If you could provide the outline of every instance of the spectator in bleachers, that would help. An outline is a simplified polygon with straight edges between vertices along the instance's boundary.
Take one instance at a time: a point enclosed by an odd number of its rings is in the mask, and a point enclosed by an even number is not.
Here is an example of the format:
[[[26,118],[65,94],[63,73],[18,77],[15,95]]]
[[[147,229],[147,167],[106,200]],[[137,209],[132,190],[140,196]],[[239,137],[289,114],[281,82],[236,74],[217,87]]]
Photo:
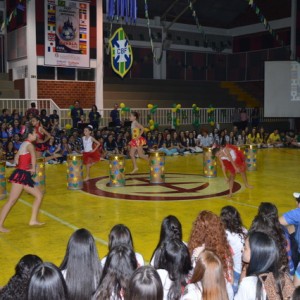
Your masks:
[[[193,133],[194,132],[189,132],[187,140],[188,150],[189,151],[192,153],[200,153],[204,151],[198,146],[197,147],[197,142],[195,137]]]
[[[173,147],[175,148],[180,155],[184,155],[183,154],[186,150],[181,144],[180,139],[177,132],[173,130],[171,138]]]
[[[108,159],[110,155],[116,154],[120,153],[118,151],[118,146],[112,134],[109,134],[108,137],[104,143],[104,148],[105,158]]]
[[[229,139],[228,144],[232,145],[236,145],[237,143],[237,138],[235,136],[233,131],[231,131],[229,135]]]
[[[20,140],[20,135],[18,134],[14,134],[13,139],[13,145],[15,150],[17,151],[19,150],[22,143],[21,138]]]
[[[38,117],[39,115],[39,111],[36,107],[36,103],[34,101],[33,103],[32,101],[31,106],[26,112],[25,115],[27,119],[28,120],[29,120],[34,116]]]
[[[172,142],[171,135],[171,134],[169,133],[167,134],[162,147],[157,150],[163,152],[168,156],[178,155],[178,150],[176,146],[175,148]]]
[[[218,144],[223,147],[226,146],[227,142],[228,144],[229,138],[228,136],[228,140],[225,133],[225,130],[221,130],[219,133],[219,142]]]
[[[268,145],[268,146],[273,147],[282,147],[283,145],[283,144],[280,137],[278,129],[275,129],[269,136],[267,141]]]
[[[1,123],[5,123],[7,124],[11,122],[12,120],[11,115],[10,117],[9,110],[5,108],[2,111],[2,115],[0,117],[0,121]]]
[[[43,110],[42,108],[40,116],[40,121],[43,127],[47,130],[51,129],[50,128],[50,120],[48,116],[47,117],[47,112],[44,108]]]
[[[58,268],[54,264],[50,263],[43,263],[34,268],[32,273],[29,284],[27,300],[54,300],[52,299],[61,300],[68,300],[69,298],[66,284],[62,274]]]
[[[52,114],[50,114],[49,118],[50,126],[53,127],[54,125],[59,123],[59,116],[57,112],[58,111],[54,109]],[[57,123],[55,122],[56,120],[57,122]]]
[[[111,122],[112,127],[120,127],[121,125],[120,114],[119,109],[119,105],[117,104],[115,104],[113,109],[110,114]]]
[[[34,268],[42,263],[42,260],[38,256],[29,254],[22,257],[18,263],[15,268],[15,273],[9,281],[6,286],[0,289],[0,299],[7,300],[27,300],[27,294],[30,277],[31,273]]]
[[[94,129],[98,129],[99,128],[101,116],[96,105],[93,105],[89,114],[89,121],[90,125],[92,125]]]
[[[5,145],[8,140],[9,136],[7,130],[7,124],[5,123],[3,123],[2,122],[1,127],[0,137],[4,145]]]
[[[202,134],[200,138],[199,144],[201,148],[206,147],[211,147],[213,143],[212,139],[208,134],[207,130],[205,128],[202,132]]]
[[[80,106],[80,102],[79,101],[75,101],[74,104],[74,106],[71,111],[71,116],[72,120],[73,128],[78,128],[78,122],[81,121],[81,117],[84,115],[83,110]]]
[[[14,119],[13,124],[13,134],[19,134],[20,132],[20,123],[18,119]]]
[[[245,129],[248,125],[248,123],[249,117],[245,108],[243,108],[242,110],[241,108],[240,115],[240,129],[245,130]]]
[[[15,156],[17,152],[17,151],[14,147],[13,141],[11,140],[9,140],[6,145],[5,147],[5,151],[3,152],[4,158],[8,166],[15,166],[15,161],[14,163]]]
[[[65,256],[61,264],[60,268],[65,279],[68,290],[69,299],[76,300],[90,300],[97,289],[101,276],[102,269],[95,241],[91,233],[83,228],[75,231],[71,236],[68,243]]]
[[[259,111],[259,107],[255,107],[252,111],[251,116],[252,121],[251,119],[252,128],[255,128],[253,127],[257,128],[259,124],[260,118]]]
[[[139,300],[143,299],[148,300],[163,300],[163,288],[161,280],[157,272],[153,267],[149,266],[144,266],[137,269],[133,274],[129,282],[128,287],[128,293],[125,300]]]

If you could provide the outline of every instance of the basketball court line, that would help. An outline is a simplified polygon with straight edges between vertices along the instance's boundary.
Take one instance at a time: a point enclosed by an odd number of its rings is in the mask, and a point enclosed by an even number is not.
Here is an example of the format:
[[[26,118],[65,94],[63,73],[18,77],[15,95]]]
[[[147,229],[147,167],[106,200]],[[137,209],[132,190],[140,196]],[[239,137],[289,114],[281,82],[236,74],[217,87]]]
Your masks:
[[[44,214],[44,215],[69,228],[70,228],[75,231],[79,229],[81,229],[80,228],[50,213],[44,210],[40,210],[40,213]],[[94,239],[101,244],[107,246],[108,244],[109,243],[102,239],[97,237],[93,234]],[[21,198],[19,198],[19,202],[29,207],[32,207],[32,204],[28,202]]]

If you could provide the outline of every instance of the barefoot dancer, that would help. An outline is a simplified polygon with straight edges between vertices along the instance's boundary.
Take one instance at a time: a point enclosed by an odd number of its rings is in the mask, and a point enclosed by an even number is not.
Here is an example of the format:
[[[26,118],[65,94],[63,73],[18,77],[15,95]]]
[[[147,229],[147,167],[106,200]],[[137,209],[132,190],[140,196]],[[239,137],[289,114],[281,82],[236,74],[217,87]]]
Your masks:
[[[19,150],[16,155],[15,160],[17,168],[12,174],[9,179],[12,184],[10,195],[8,200],[2,208],[0,215],[0,232],[10,232],[3,225],[6,218],[10,211],[17,201],[23,190],[35,197],[35,200],[32,207],[32,213],[31,218],[29,224],[30,226],[41,225],[45,224],[38,221],[38,214],[39,210],[42,200],[43,196],[39,188],[35,186],[33,181],[32,176],[35,172],[36,162],[36,156],[34,147],[32,144],[37,138],[33,127],[29,127],[24,135],[25,140],[21,145]]]
[[[100,145],[100,143],[94,138],[91,135],[93,128],[90,124],[84,129],[84,136],[82,137],[84,150],[83,151],[83,164],[86,165],[86,177],[84,181],[88,181],[90,177],[90,169],[96,162],[100,160],[100,153],[98,149]],[[97,147],[93,147],[93,144],[97,145],[95,146]]]
[[[140,124],[138,122],[139,114],[136,112],[132,112],[130,116],[130,121],[132,121],[131,127],[132,139],[129,143],[130,147],[130,156],[132,160],[133,166],[133,170],[131,174],[137,173],[138,169],[135,156],[137,151],[139,157],[147,161],[148,161],[148,156],[144,154],[143,147],[146,143],[146,142],[145,138],[140,135],[142,135],[144,131],[144,127]]]
[[[246,167],[245,158],[243,152],[239,150],[236,146],[226,144],[228,145],[222,148],[215,148],[215,152],[220,162],[224,176],[225,180],[229,185],[229,197],[233,196],[232,195],[232,191],[236,174],[240,173],[246,188],[253,188],[253,186],[249,185],[248,180],[247,182]],[[227,171],[230,173],[229,178],[227,176]]]

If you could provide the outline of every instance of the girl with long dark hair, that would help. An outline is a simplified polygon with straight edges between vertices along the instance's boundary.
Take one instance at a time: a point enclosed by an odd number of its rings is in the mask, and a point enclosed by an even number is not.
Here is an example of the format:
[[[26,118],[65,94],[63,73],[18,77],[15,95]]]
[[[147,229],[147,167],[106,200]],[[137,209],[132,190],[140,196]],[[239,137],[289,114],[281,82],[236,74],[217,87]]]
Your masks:
[[[54,264],[50,263],[42,263],[35,268],[32,273],[29,284],[28,292],[28,296],[27,300],[64,300],[73,299],[68,297],[68,293],[66,284],[64,279],[60,271]]]
[[[191,259],[187,246],[179,239],[171,239],[165,242],[162,248],[162,252],[158,263],[158,267],[157,271],[160,277],[163,284],[164,292],[164,300],[177,300],[181,299],[182,292],[187,284],[188,280],[188,273],[192,270]]]
[[[249,264],[247,270],[246,277],[241,282],[237,293],[234,299],[237,300],[253,300],[279,299],[281,300],[288,299],[292,296],[294,289],[293,284],[287,274],[280,270],[279,251],[274,239],[265,233],[261,232],[251,232],[246,240],[243,256],[243,261]]]
[[[109,239],[108,248],[110,252],[116,246],[124,244],[128,246],[134,251],[134,246],[132,236],[130,231],[128,227],[122,224],[116,224],[111,230],[109,235]],[[144,260],[142,255],[138,253],[135,253],[136,257],[137,263],[139,267],[144,265]],[[104,267],[107,257],[104,257],[101,261],[102,267]]]
[[[127,293],[127,289],[129,281],[133,273],[137,268],[137,263],[135,254],[132,249],[128,246],[124,244],[119,245],[114,247],[109,253],[106,260],[99,286],[95,295],[95,300],[122,300],[126,297]]]
[[[68,242],[66,253],[60,268],[67,284],[70,299],[75,300],[90,300],[97,288],[101,277],[101,265],[98,253],[93,236],[87,229],[79,229],[73,233]]]
[[[144,266],[137,269],[133,274],[128,285],[128,293],[125,299],[128,300],[163,300],[163,288],[161,280],[157,272],[153,267],[149,266]]]
[[[158,266],[162,252],[162,249],[164,245],[164,243],[171,239],[175,239],[176,238],[180,240],[182,240],[182,226],[179,220],[175,216],[171,215],[170,215],[165,218],[164,219],[161,225],[160,236],[159,241],[152,255],[150,264],[156,269],[158,269]]]
[[[242,257],[243,249],[247,232],[246,228],[243,225],[240,214],[236,208],[232,206],[226,206],[222,208],[220,216],[221,220],[224,225],[228,242],[231,248],[233,260],[233,273],[234,277],[233,288],[235,294],[238,288],[238,285],[242,269]]]

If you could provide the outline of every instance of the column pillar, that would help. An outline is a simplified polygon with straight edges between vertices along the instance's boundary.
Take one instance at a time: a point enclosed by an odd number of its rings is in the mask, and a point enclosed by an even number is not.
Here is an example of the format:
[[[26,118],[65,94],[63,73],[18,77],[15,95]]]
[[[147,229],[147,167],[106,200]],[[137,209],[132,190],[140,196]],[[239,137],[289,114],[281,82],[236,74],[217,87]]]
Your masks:
[[[25,94],[26,98],[31,99],[37,99],[37,64],[36,41],[36,0],[32,0],[26,2],[27,7],[26,8],[27,19],[26,36],[27,60],[27,76],[25,80]]]
[[[103,93],[103,76],[104,78],[103,71],[103,1],[101,0],[97,0],[96,4],[97,16],[97,26],[96,30],[97,34],[97,47],[96,58],[97,56],[96,63],[96,82],[95,86],[96,90],[96,94],[95,105],[99,108],[97,109],[102,110],[104,106]]]

